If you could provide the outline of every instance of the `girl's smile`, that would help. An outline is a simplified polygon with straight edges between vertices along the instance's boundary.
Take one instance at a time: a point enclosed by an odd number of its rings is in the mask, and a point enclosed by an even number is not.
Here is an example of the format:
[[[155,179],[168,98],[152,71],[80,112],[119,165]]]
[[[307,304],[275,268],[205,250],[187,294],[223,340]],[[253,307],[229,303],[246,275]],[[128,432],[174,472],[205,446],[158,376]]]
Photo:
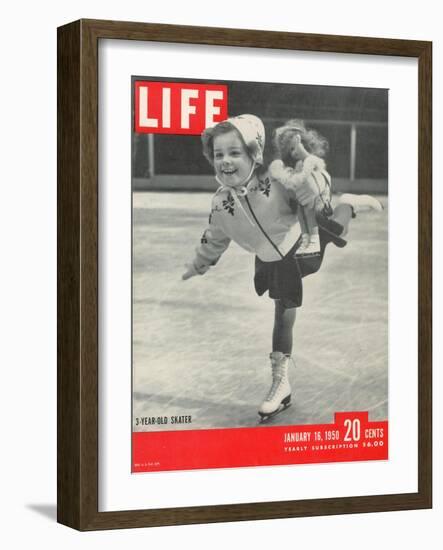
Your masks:
[[[241,138],[236,130],[231,131],[214,137],[214,166],[216,175],[222,183],[231,187],[245,184],[251,173],[253,166],[253,160],[249,155]]]

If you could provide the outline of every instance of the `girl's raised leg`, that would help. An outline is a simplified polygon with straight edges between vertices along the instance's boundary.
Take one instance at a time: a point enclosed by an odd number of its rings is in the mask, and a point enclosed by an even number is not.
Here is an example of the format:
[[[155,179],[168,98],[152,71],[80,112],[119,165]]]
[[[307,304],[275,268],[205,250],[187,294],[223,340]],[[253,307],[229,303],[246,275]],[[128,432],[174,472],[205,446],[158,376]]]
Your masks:
[[[340,236],[340,237],[344,237],[348,232],[349,224],[351,220],[355,215],[352,207],[348,204],[338,204],[335,208],[331,217],[331,219],[342,225],[344,229]]]

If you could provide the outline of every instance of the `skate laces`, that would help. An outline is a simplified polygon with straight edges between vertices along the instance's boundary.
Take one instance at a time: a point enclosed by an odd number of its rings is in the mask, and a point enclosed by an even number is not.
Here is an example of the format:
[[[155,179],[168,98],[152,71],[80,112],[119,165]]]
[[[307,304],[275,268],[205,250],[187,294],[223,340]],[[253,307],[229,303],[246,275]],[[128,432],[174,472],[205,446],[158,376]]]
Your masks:
[[[283,379],[281,376],[279,379],[275,378],[273,380],[273,384],[272,382],[271,388],[267,396],[266,401],[271,401],[274,397]]]
[[[273,379],[271,387],[265,401],[271,401],[275,396],[281,384],[284,380],[286,376],[286,366],[283,364],[275,364],[272,361],[272,375]],[[289,362],[289,357],[285,359]]]

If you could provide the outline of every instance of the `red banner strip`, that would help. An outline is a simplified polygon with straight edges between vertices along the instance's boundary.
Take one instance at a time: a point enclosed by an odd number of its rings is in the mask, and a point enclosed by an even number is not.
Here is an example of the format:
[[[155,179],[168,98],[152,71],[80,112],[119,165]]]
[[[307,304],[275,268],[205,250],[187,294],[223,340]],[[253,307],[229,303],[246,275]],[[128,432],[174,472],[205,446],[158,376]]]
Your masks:
[[[228,86],[224,85],[178,82],[148,81],[136,81],[134,89],[134,129],[136,133],[200,135],[204,129],[226,119],[228,115]]]
[[[132,473],[159,471],[203,469],[336,462],[383,460],[388,458],[388,421],[368,422],[368,412],[341,412],[335,414],[334,424],[244,428],[153,432],[133,432],[132,437]]]

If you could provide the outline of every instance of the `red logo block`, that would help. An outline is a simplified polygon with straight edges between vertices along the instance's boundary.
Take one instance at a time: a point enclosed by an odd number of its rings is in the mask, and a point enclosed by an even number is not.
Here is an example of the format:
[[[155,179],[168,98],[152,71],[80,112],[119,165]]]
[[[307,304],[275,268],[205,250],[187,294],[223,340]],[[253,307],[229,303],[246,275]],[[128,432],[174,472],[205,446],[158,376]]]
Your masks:
[[[191,83],[135,81],[134,126],[137,133],[183,134],[194,135],[200,135],[204,129],[213,125],[227,118],[227,108],[228,90],[226,85],[200,84]]]

